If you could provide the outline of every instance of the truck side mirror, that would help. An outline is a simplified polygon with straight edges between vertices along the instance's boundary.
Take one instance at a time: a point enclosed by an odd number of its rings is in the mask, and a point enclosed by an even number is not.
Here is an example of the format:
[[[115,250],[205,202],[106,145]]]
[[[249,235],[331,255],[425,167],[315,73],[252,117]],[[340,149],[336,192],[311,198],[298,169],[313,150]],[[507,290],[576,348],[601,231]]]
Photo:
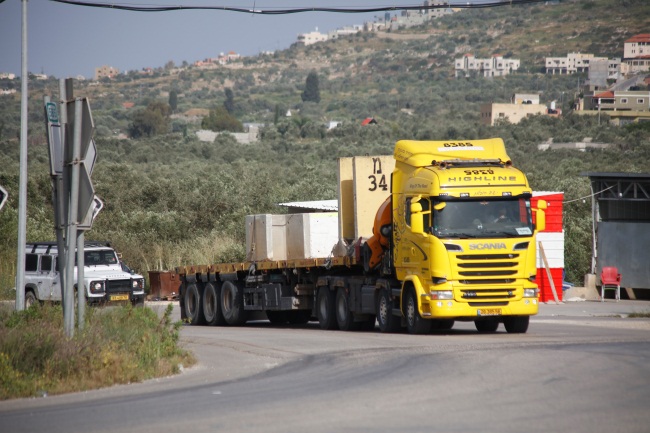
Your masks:
[[[411,232],[415,234],[424,234],[424,227],[422,215],[423,210],[421,203],[417,202],[412,202],[410,206],[411,221]]]

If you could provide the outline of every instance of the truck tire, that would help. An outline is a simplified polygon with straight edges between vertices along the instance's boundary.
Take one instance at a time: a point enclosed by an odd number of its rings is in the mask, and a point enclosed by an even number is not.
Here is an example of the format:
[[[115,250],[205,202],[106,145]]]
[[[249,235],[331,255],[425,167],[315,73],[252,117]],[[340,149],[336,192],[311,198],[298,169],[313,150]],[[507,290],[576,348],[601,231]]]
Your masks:
[[[25,300],[24,298],[25,304],[25,310],[26,310],[33,306],[38,304],[38,301],[35,294],[32,290],[27,290],[25,293]]]
[[[200,287],[195,283],[191,283],[186,286],[184,297],[184,311],[187,319],[191,325],[201,325],[205,324],[205,318],[202,306],[202,287]]]
[[[414,289],[409,289],[406,293],[404,304],[404,315],[406,319],[408,332],[411,334],[428,334],[431,330],[431,321],[422,318],[418,310],[418,305]]]
[[[321,329],[326,330],[336,330],[338,327],[335,310],[335,297],[334,292],[327,287],[320,287],[318,292],[316,304],[316,310],[317,316]]]
[[[515,316],[511,317],[505,317],[503,321],[505,329],[509,333],[526,333],[528,328],[529,322],[529,316]]]
[[[381,289],[377,295],[376,304],[376,317],[381,333],[395,333],[401,331],[401,319],[398,317],[392,314],[393,306],[393,302],[390,296],[389,291],[385,289]]]
[[[238,282],[229,281],[225,281],[221,288],[220,300],[222,313],[226,322],[230,325],[237,326],[245,324],[247,320],[247,313],[244,308],[243,288],[241,286]]]
[[[345,331],[353,331],[359,329],[359,324],[354,321],[354,315],[352,311],[350,311],[347,292],[342,288],[338,288],[336,295],[335,303],[336,319],[339,329]]]
[[[203,290],[203,295],[202,304],[203,312],[207,325],[212,326],[220,326],[227,325],[221,309],[220,298],[221,287],[217,284],[211,282],[207,282]]]
[[[499,322],[496,318],[489,318],[491,319],[477,320],[475,322],[475,326],[479,333],[491,333],[495,332],[498,328]]]

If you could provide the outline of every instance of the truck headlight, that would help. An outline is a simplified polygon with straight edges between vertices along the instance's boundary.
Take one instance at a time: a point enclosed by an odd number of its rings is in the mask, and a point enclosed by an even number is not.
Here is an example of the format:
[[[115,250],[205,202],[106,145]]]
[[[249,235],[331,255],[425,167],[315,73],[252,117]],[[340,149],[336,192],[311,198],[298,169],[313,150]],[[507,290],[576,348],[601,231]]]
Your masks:
[[[453,299],[453,292],[449,290],[445,290],[447,291],[431,291],[429,294],[430,299],[435,300],[449,300]]]
[[[144,287],[144,280],[142,279],[137,279],[132,281],[132,286],[134,290],[142,290]]]
[[[538,289],[524,289],[524,292],[523,297],[526,298],[536,298],[538,295]]]

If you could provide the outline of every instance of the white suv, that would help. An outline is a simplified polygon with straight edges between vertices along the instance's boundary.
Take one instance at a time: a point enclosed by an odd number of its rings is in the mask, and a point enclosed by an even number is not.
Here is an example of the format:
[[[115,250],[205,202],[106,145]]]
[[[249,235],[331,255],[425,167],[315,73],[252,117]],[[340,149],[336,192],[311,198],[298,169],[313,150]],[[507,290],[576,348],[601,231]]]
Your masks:
[[[119,260],[118,255],[109,243],[86,242],[84,248],[84,289],[86,300],[88,304],[122,301],[127,301],[137,305],[143,305],[145,293],[145,281],[143,276],[135,273]],[[61,301],[62,297],[59,273],[57,244],[52,242],[26,244],[25,277],[25,302],[26,308],[38,301]],[[77,267],[75,263],[74,276],[76,290],[77,286]]]

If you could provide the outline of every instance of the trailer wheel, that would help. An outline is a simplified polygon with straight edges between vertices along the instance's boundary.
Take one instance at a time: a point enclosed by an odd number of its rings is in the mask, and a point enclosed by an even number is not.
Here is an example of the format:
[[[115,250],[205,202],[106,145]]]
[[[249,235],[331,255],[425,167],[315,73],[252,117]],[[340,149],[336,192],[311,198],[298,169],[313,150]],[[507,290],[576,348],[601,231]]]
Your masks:
[[[385,289],[381,289],[378,294],[376,302],[376,317],[381,333],[392,333],[399,332],[401,328],[400,318],[392,314],[393,306],[393,302],[390,296],[389,291]]]
[[[270,311],[266,310],[266,315],[271,324],[276,325],[283,325],[287,323],[287,316],[284,311]]]
[[[224,318],[220,304],[220,297],[221,287],[214,283],[209,282],[204,286],[202,303],[203,313],[207,324],[211,326],[222,326],[226,324],[225,318]]]
[[[425,334],[431,332],[431,321],[422,318],[418,310],[418,305],[414,289],[409,289],[406,294],[404,306],[404,314],[406,318],[408,333],[415,334]]]
[[[479,333],[491,333],[496,332],[499,325],[499,321],[495,318],[489,318],[491,319],[477,320],[475,322],[475,326]]]
[[[321,329],[328,330],[334,330],[338,328],[338,324],[336,319],[335,306],[335,299],[334,292],[327,287],[320,287],[318,292],[316,310],[317,316]]]
[[[526,333],[528,328],[529,322],[529,316],[517,316],[511,317],[504,318],[503,322],[505,328],[508,333]]]
[[[359,329],[359,323],[354,322],[354,315],[352,311],[350,311],[347,293],[342,287],[337,290],[335,302],[336,319],[339,329],[345,331],[353,331]]]
[[[244,309],[243,289],[237,282],[227,281],[222,284],[220,298],[222,312],[226,322],[230,325],[242,325],[246,323],[247,319],[247,313]]]
[[[188,285],[187,284],[184,295],[184,309],[186,318],[188,319],[191,325],[203,325],[205,322],[205,318],[202,306],[202,289],[196,283],[192,283]]]
[[[293,311],[287,311],[287,319],[290,324],[304,324],[308,323],[311,319],[311,310],[297,310]]]

